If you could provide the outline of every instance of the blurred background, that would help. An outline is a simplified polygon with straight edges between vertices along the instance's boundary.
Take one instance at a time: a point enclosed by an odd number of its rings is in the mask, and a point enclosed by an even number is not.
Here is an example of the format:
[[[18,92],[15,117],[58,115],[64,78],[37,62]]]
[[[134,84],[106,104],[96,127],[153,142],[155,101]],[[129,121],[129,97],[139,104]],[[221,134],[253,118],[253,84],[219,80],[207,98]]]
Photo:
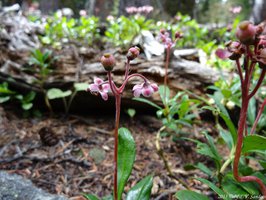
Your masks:
[[[89,15],[94,15],[104,19],[109,15],[115,16],[128,15],[126,8],[134,6],[137,7],[148,5],[152,6],[154,10],[149,17],[156,19],[165,20],[170,19],[175,16],[179,12],[184,15],[188,15],[195,19],[201,23],[228,23],[236,14],[240,16],[240,20],[249,19],[257,23],[262,22],[265,18],[266,12],[262,12],[266,10],[266,1],[262,0],[55,0],[51,1],[43,0],[1,0],[0,6],[9,6],[17,3],[22,7],[24,11],[40,10],[44,14],[50,14],[62,8],[70,8],[73,12],[73,16],[79,16],[80,10],[84,10]]]

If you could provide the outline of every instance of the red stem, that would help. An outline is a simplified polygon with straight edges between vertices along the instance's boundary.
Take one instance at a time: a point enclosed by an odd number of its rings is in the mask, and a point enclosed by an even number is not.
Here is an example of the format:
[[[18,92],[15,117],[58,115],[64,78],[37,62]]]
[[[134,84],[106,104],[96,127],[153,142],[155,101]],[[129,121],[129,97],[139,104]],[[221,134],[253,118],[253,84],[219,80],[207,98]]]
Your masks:
[[[246,72],[245,75],[242,86],[242,104],[238,126],[238,136],[237,140],[236,149],[233,166],[233,173],[236,180],[240,182],[246,182],[253,181],[258,183],[265,200],[266,200],[266,187],[260,179],[254,176],[245,176],[241,177],[239,174],[238,167],[241,154],[242,146],[244,137],[244,133],[246,125],[247,112],[248,108],[249,101],[250,99],[248,93],[249,93],[250,79],[252,72],[250,69],[254,70],[254,65],[252,62],[249,70],[248,66],[249,64],[248,60],[250,59],[247,59],[245,63],[246,66],[244,66]]]
[[[168,76],[168,69],[169,65],[170,53],[170,49],[172,48],[168,46],[166,49],[166,55],[165,70],[164,84],[165,88],[167,86]]]
[[[249,95],[249,99],[251,99],[255,94],[258,90],[262,83],[266,73],[266,71],[264,68],[261,73],[258,81],[255,87],[251,93]]]
[[[114,200],[117,200],[118,198],[118,188],[117,173],[117,169],[118,151],[118,132],[120,120],[120,113],[121,99],[121,95],[119,94],[117,95],[115,95],[116,114],[115,118],[115,122],[114,139],[115,139],[114,146],[114,165],[115,163],[114,170]]]
[[[250,134],[253,134],[255,131],[256,127],[263,112],[264,108],[266,104],[266,99],[264,99],[264,101],[261,106],[258,113],[255,121],[252,127]]]

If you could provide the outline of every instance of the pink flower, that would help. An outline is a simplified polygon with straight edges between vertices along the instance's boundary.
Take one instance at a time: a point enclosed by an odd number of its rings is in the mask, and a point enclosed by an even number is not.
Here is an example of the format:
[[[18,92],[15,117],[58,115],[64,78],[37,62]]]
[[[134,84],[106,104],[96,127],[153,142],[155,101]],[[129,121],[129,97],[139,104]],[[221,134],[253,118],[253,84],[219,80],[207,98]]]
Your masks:
[[[151,84],[147,82],[140,84],[134,86],[132,90],[133,90],[133,93],[135,97],[140,97],[141,94],[146,97],[150,97],[154,92],[158,91],[158,87],[156,83]]]
[[[224,59],[228,58],[232,60],[236,60],[240,58],[241,56],[245,51],[244,47],[238,42],[230,41],[225,45],[227,46],[226,49],[220,49],[220,48],[216,50],[216,56],[217,56],[222,59]]]
[[[107,83],[103,83],[105,82],[101,79],[96,77],[94,79],[94,83],[89,85],[89,88],[86,90],[89,91],[93,94],[98,94],[99,92],[104,101],[108,100],[108,92],[110,88],[110,85]]]

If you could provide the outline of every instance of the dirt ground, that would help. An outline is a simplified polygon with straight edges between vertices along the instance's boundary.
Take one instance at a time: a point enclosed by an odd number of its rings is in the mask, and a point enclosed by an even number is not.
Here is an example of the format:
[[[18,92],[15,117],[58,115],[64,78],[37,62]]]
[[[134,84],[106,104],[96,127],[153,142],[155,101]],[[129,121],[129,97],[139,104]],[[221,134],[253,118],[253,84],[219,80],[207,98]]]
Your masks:
[[[76,115],[65,116],[60,114],[56,114],[52,116],[43,114],[41,118],[32,117],[28,118],[23,118],[19,112],[15,112],[16,108],[7,107],[0,107],[0,170],[5,170],[11,173],[19,174],[29,179],[37,186],[51,193],[63,195],[73,200],[82,199],[82,193],[92,193],[102,197],[109,194],[112,190],[113,156],[113,146],[114,140],[112,136],[114,125],[114,115],[110,113],[91,114],[86,116]],[[209,166],[214,164],[204,157],[198,155],[195,151],[195,144],[189,141],[181,140],[173,142],[170,137],[164,137],[161,141],[162,148],[172,170],[174,176],[170,176],[165,169],[162,159],[158,156],[155,145],[155,139],[157,131],[161,128],[161,123],[157,118],[151,115],[142,114],[138,114],[132,118],[123,113],[121,119],[121,126],[127,127],[132,133],[137,145],[136,159],[133,170],[128,183],[125,189],[127,191],[142,178],[147,175],[152,174],[153,178],[152,199],[157,200],[172,199],[176,191],[189,187],[195,191],[206,194],[212,199],[218,199],[213,194],[209,192],[207,186],[194,179],[196,177],[206,177],[198,170],[185,171],[184,166],[187,164],[196,163],[201,161]],[[192,129],[187,130],[189,137],[204,140],[200,132],[205,129],[210,132],[214,132],[212,124],[200,122],[200,126],[195,125]]]

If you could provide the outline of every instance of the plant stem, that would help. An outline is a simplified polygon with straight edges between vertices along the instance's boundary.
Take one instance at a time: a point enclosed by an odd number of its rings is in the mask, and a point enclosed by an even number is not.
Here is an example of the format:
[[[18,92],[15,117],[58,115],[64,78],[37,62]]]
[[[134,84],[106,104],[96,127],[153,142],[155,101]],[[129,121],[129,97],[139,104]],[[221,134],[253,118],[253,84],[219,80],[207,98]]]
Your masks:
[[[117,170],[118,152],[118,132],[120,120],[120,112],[121,100],[121,96],[120,94],[116,95],[115,93],[115,99],[116,111],[115,122],[114,139],[115,140],[114,147],[114,165],[115,163],[114,170],[114,200],[117,200],[118,196],[118,189],[117,174]]]
[[[236,148],[235,156],[233,166],[233,173],[236,180],[240,182],[245,182],[254,181],[258,183],[265,200],[266,200],[266,187],[260,179],[254,176],[242,176],[242,178],[239,174],[238,168],[239,162],[241,155],[242,146],[244,137],[244,132],[246,128],[246,124],[247,112],[250,98],[251,98],[249,94],[250,79],[252,72],[254,68],[254,63],[251,63],[250,70],[248,67],[249,63],[248,61],[248,57],[247,55],[247,60],[245,60],[245,67],[244,65],[245,71],[245,77],[243,81],[242,87],[242,103],[238,125],[238,134]],[[256,94],[252,92],[251,94],[253,95]]]
[[[266,100],[265,98],[260,108],[254,123],[250,132],[250,136],[251,135],[255,132],[256,127],[263,112],[264,108],[266,104]]]
[[[45,98],[44,96],[45,103],[49,110],[50,114],[54,113],[53,112],[53,110],[49,100],[47,96],[47,92],[45,90],[44,92]]]
[[[223,174],[223,173],[228,166],[232,161],[234,159],[235,147],[232,147],[230,154],[227,160],[225,161],[220,170],[220,173]]]
[[[164,84],[164,99],[166,103],[166,88],[168,84],[168,70],[169,66],[170,54],[171,47],[168,46],[166,49],[166,54],[165,69]]]

